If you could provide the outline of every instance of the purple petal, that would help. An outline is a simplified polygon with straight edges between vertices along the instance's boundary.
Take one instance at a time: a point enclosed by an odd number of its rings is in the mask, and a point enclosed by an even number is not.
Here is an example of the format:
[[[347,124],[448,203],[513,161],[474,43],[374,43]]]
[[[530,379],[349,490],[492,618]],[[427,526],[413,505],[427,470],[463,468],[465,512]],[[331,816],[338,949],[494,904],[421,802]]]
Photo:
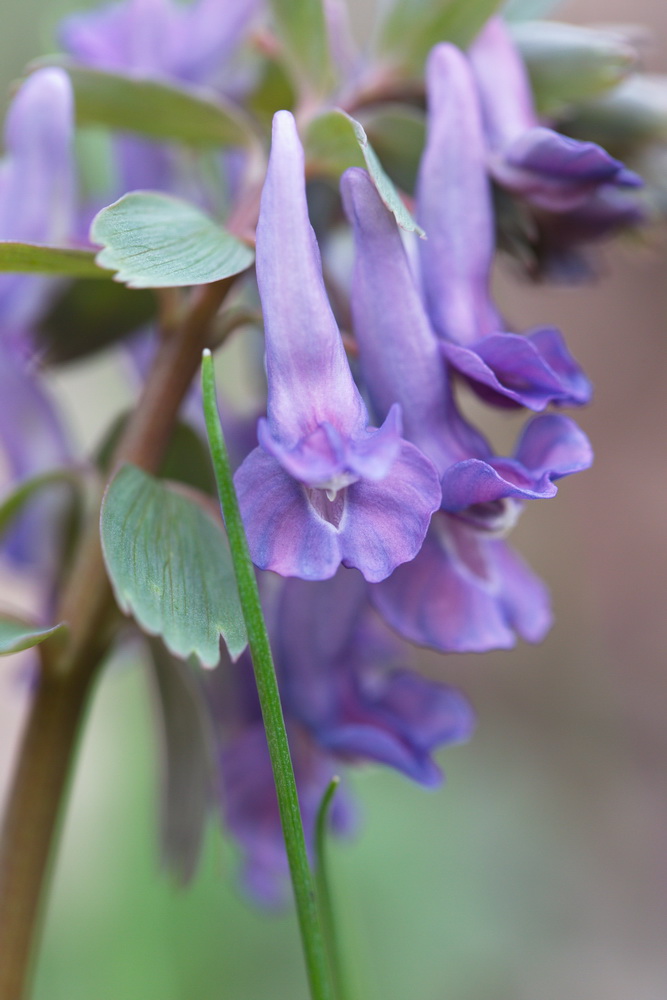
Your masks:
[[[452,45],[442,44],[433,48],[427,64],[428,124],[427,144],[422,158],[417,188],[417,216],[428,237],[419,244],[424,291],[427,309],[438,335],[467,345],[499,327],[498,317],[489,296],[490,269],[495,245],[494,221],[486,165],[486,151],[475,84],[468,64],[462,53]]]
[[[494,17],[489,20],[468,50],[468,54],[478,89],[483,112],[485,128],[491,148],[496,149],[501,148],[537,123],[530,82],[525,65],[502,18]]]
[[[570,211],[583,204],[600,186],[609,184],[622,187],[642,187],[642,179],[595,143],[578,141],[543,127],[536,126],[514,140],[501,156],[494,158],[492,165],[494,176],[500,184],[530,201],[534,205],[547,211],[560,212]]]
[[[322,489],[330,488],[339,480],[341,488],[358,477],[379,480],[386,476],[397,457],[401,447],[401,423],[399,407],[393,407],[381,429],[367,431],[354,441],[343,438],[334,427],[327,423],[322,424],[294,447],[288,448],[282,445],[272,437],[266,420],[260,420],[258,427],[258,440],[263,449],[276,458],[287,472],[305,485]]]
[[[0,342],[0,444],[14,484],[67,463],[71,455],[60,418],[52,402],[37,380],[31,376],[19,359]],[[61,497],[49,495],[32,502],[15,522],[4,540],[3,549],[16,563],[50,566],[56,553],[56,547],[53,535],[53,520],[61,508]]]
[[[293,447],[324,423],[328,423],[346,437],[353,437],[366,427],[367,417],[364,405],[353,381],[340,335],[324,288],[318,247],[308,216],[305,190],[303,153],[292,114],[281,110],[274,117],[271,157],[263,191],[257,234],[257,277],[265,321],[266,361],[268,384],[268,422],[272,436],[287,448]]]
[[[308,489],[291,477],[274,458],[261,449],[254,450],[236,473],[235,479],[253,561],[260,569],[269,569],[282,575],[311,580],[322,580],[331,577],[341,563],[358,568],[369,582],[384,579],[399,564],[414,558],[425,535],[431,515],[440,504],[440,488],[437,475],[431,463],[412,445],[403,442],[399,455],[387,476],[379,482],[359,481],[339,491],[333,500],[329,500],[324,490]]]
[[[238,841],[244,854],[242,880],[245,890],[260,904],[273,907],[283,905],[289,898],[288,868],[271,766],[263,726],[259,723],[244,729],[227,744],[221,755],[221,798],[226,827]],[[323,795],[334,773],[332,762],[299,732],[290,728],[289,737],[307,845],[312,849],[316,816]],[[343,832],[349,827],[351,815],[344,796],[339,789],[332,806],[332,819],[335,832]]]
[[[479,434],[462,420],[453,403],[446,370],[437,339],[426,316],[395,221],[383,204],[366,172],[353,167],[344,174],[341,185],[346,212],[354,228],[356,252],[351,302],[363,376],[376,412],[381,418],[398,402],[401,406],[406,437],[419,447],[434,463],[439,472],[465,456],[490,454],[490,450]]]
[[[589,401],[591,393],[590,384],[569,352],[561,335],[557,330],[546,328],[525,336],[509,333],[496,333],[481,339],[471,349],[447,342],[442,342],[442,349],[450,363],[474,383],[479,383],[507,399],[534,410],[541,410],[553,402],[563,405],[581,405]]]
[[[517,633],[527,641],[536,642],[543,638],[551,624],[548,594],[543,584],[503,542],[489,539],[478,531],[444,514],[435,517],[419,555],[410,563],[400,567],[386,580],[370,589],[373,603],[386,620],[399,634],[412,641],[444,652],[467,652],[514,647]]]
[[[201,0],[187,8],[168,0],[126,0],[121,3],[109,4],[90,12],[75,14],[64,21],[60,30],[60,39],[64,48],[82,62],[103,69],[116,70],[120,69],[133,70],[148,76],[179,79],[194,82],[207,82],[222,62],[232,54],[258,5],[257,0],[228,0],[222,5],[219,0]]]
[[[544,473],[538,478],[527,474],[519,465],[508,460],[497,459],[491,464],[473,459],[456,464],[448,469],[442,480],[443,497],[442,509],[454,513],[461,511],[472,505],[493,503],[498,500],[507,498],[522,499],[535,499],[550,498],[556,494],[557,489],[551,482],[548,474]]]
[[[592,448],[587,437],[574,421],[562,415],[550,414],[537,417],[527,424],[519,440],[515,453],[516,460],[536,475],[545,472],[552,478],[559,478],[589,468],[593,460]]]

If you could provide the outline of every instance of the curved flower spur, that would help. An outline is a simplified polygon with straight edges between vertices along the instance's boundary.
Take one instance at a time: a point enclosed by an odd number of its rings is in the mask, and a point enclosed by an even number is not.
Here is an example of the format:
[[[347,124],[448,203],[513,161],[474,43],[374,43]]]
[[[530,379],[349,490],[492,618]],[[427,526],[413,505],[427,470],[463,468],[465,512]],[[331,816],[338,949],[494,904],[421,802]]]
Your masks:
[[[388,622],[406,638],[445,651],[481,650],[514,645],[516,631],[531,642],[541,640],[550,624],[549,598],[543,585],[501,539],[514,524],[524,500],[551,497],[556,493],[555,479],[588,467],[592,458],[589,442],[574,422],[565,416],[551,414],[535,417],[525,428],[512,459],[496,457],[485,440],[458,414],[450,390],[446,363],[421,301],[397,227],[382,204],[365,172],[353,168],[344,174],[342,184],[344,204],[354,230],[356,252],[352,296],[352,308],[363,376],[379,416],[398,401],[404,414],[406,436],[432,459],[441,477],[443,496],[442,509],[433,519],[425,543],[415,560],[395,571],[389,579],[372,588],[373,601]]]
[[[520,405],[539,411],[551,403],[562,405],[580,405],[590,401],[591,385],[569,352],[559,331],[546,326],[525,336],[504,331],[504,323],[490,297],[489,284],[495,245],[495,232],[490,183],[487,176],[486,148],[476,87],[468,61],[459,49],[449,44],[440,44],[431,51],[426,72],[428,103],[428,138],[421,162],[417,190],[417,216],[428,237],[418,245],[426,308],[449,362],[462,373],[482,397],[499,405]]]
[[[246,459],[234,477],[254,563],[261,568],[313,580],[330,578],[341,563],[358,568],[369,582],[385,579],[397,565],[413,559],[421,547],[432,514],[440,505],[440,486],[434,466],[416,447],[402,439],[400,407],[391,407],[381,428],[370,428],[367,410],[352,377],[339,332],[324,287],[318,247],[308,216],[305,190],[303,153],[292,114],[283,110],[274,116],[272,149],[257,228],[257,279],[264,314],[268,392],[267,417],[258,423],[259,446]]]

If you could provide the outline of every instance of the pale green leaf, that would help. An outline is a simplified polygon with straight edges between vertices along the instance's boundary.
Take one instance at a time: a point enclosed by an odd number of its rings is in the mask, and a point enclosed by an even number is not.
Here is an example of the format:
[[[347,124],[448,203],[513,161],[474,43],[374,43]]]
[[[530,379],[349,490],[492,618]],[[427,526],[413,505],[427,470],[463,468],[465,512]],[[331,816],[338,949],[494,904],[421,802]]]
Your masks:
[[[319,92],[324,92],[331,80],[332,70],[328,43],[326,19],[322,0],[269,0],[269,5],[277,32],[285,51],[285,65],[299,86]]]
[[[631,76],[618,87],[596,100],[577,107],[566,123],[567,133],[577,138],[597,142],[618,155],[626,155],[637,146],[667,142],[667,76],[641,73]]]
[[[160,838],[163,863],[182,885],[187,884],[195,873],[202,848],[207,817],[215,795],[216,765],[215,735],[211,713],[206,702],[205,689],[196,673],[186,664],[172,656],[158,638],[149,641],[154,679],[161,751],[160,758],[161,775],[160,790]]]
[[[378,38],[378,51],[396,68],[413,75],[421,75],[426,58],[432,47],[439,42],[449,41],[464,49],[471,43],[484,24],[500,8],[502,0],[395,0],[380,30]]]
[[[111,274],[103,269],[96,261],[95,254],[91,251],[20,242],[0,241],[0,272],[36,273],[77,278],[112,278]]]
[[[14,518],[19,515],[23,508],[35,495],[52,486],[66,485],[73,489],[80,487],[80,478],[75,472],[69,469],[59,469],[33,477],[20,484],[10,494],[0,501],[0,535],[6,530]]]
[[[253,146],[258,141],[250,120],[242,110],[212,91],[191,85],[181,84],[177,86],[128,74],[105,71],[79,65],[67,59],[38,60],[34,65],[35,69],[46,64],[62,66],[68,73],[74,89],[77,122],[81,125],[93,125],[138,133],[154,139],[178,142],[198,147]]]
[[[424,148],[426,130],[425,115],[422,110],[407,105],[397,104],[383,104],[382,106],[368,110],[363,117],[363,125],[373,148],[377,153],[386,171],[395,183],[403,190],[409,192],[414,192],[421,156]]]
[[[384,204],[394,215],[399,227],[424,237],[424,231],[420,228],[403,202],[396,188],[382,166],[361,124],[342,110],[335,109],[324,113],[311,121],[305,136],[305,146],[309,170],[328,174],[337,178],[350,166],[361,166],[367,169]]]
[[[0,612],[0,655],[10,655],[32,647],[41,643],[50,637],[66,628],[65,624],[61,623],[48,628],[42,628],[30,622],[15,616]]]
[[[219,661],[219,640],[222,635],[232,658],[237,658],[246,646],[247,640],[226,535],[222,525],[196,501],[131,465],[126,465],[115,476],[106,492],[101,515],[101,539],[107,569],[118,602],[123,611],[134,616],[139,625],[149,634],[161,636],[170,652],[184,659],[194,654],[204,666],[214,667]]]
[[[98,213],[93,221],[90,234],[92,242],[104,246],[97,256],[98,263],[119,272],[114,278],[133,288],[151,288],[195,285],[213,282],[242,272],[252,264],[255,255],[251,249],[190,203],[161,192],[131,192]]]
[[[637,60],[636,51],[614,32],[551,21],[526,21],[511,25],[512,35],[527,66],[538,112],[545,115],[559,115],[570,107],[601,95],[618,85],[631,71]]]
[[[503,12],[504,17],[509,21],[514,21],[531,20],[544,17],[562,4],[563,0],[508,0]]]

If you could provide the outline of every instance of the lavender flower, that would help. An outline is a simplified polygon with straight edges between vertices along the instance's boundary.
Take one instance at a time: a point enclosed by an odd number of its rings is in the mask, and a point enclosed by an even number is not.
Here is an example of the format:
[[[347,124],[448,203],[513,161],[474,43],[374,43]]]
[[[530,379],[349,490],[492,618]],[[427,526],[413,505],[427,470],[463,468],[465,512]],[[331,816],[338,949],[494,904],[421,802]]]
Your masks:
[[[432,753],[437,749],[469,738],[473,727],[473,712],[462,694],[448,687],[425,679],[402,666],[398,644],[368,605],[369,586],[355,570],[340,569],[334,578],[319,583],[261,578],[289,736],[307,842],[312,851],[317,809],[331,777],[345,765],[375,762],[387,765],[430,788],[440,783],[442,775]],[[246,653],[236,665],[226,663],[209,679],[219,687],[217,713],[221,728],[220,782],[225,823],[243,849],[242,883],[252,896],[265,906],[283,902],[287,868],[267,747],[249,663]],[[332,819],[335,833],[347,833],[354,821],[354,807],[343,789],[337,793]]]
[[[60,37],[64,47],[82,63],[106,70],[128,70],[144,76],[209,85],[220,73],[225,62],[233,54],[259,7],[259,0],[200,0],[188,6],[169,0],[124,0],[94,10],[69,16],[61,25]]]
[[[59,69],[43,69],[31,75],[19,89],[10,107],[5,128],[5,157],[0,167],[0,239],[62,245],[73,234],[74,222],[73,100],[68,76]],[[33,327],[52,288],[52,280],[25,274],[0,274],[0,439],[13,481],[20,481],[64,463],[70,454],[64,429],[48,394],[36,378],[31,360]],[[48,515],[54,511],[52,501],[34,503],[15,524],[5,543],[5,552],[18,563],[53,563],[54,547]]]
[[[99,69],[121,72],[175,84],[206,86],[214,90],[229,89],[228,65],[259,6],[259,0],[200,0],[188,7],[170,0],[125,0],[71,16],[61,24],[60,38],[64,48],[82,63]],[[117,195],[129,190],[149,188],[167,191],[214,208],[212,195],[191,153],[179,146],[147,140],[137,136],[123,135],[115,140],[114,147],[118,178]]]
[[[290,112],[279,112],[274,120],[272,149],[257,229],[257,277],[264,314],[268,389],[267,419],[259,422],[259,447],[250,454],[236,474],[236,483],[253,559],[258,567],[313,580],[331,577],[341,563],[359,568],[369,581],[384,579],[397,565],[414,558],[423,540],[431,515],[440,503],[440,490],[434,467],[414,446],[401,439],[400,408],[391,407],[380,430],[369,428],[366,408],[352,378],[339,333],[324,289],[318,248],[308,217],[305,193],[303,153]]]
[[[602,187],[637,187],[642,185],[642,179],[595,143],[574,140],[540,125],[535,111],[527,71],[501,17],[492,17],[468,51],[482,105],[486,132],[492,153],[490,163],[492,175],[505,188],[520,195],[537,207],[552,212],[566,212],[584,204]]]
[[[487,400],[502,405],[522,405],[537,411],[551,403],[577,405],[589,401],[591,386],[570,354],[559,331],[546,327],[525,336],[504,332],[504,325],[490,296],[489,285],[495,242],[491,193],[485,165],[486,151],[475,85],[466,58],[453,46],[445,44],[434,47],[427,64],[427,85],[429,108],[427,144],[421,162],[417,193],[418,218],[429,238],[419,243],[421,270],[426,307],[450,363],[469,379],[475,389]]]
[[[538,269],[543,276],[575,281],[590,270],[580,251],[581,245],[599,240],[627,227],[639,225],[644,219],[644,212],[633,191],[644,183],[641,178],[597,144],[572,139],[540,124],[535,110],[527,70],[501,17],[490,18],[468,52],[480,98],[489,153],[488,163],[491,176],[501,187],[520,198],[525,206],[533,210],[532,228],[536,235],[529,236]]]
[[[592,457],[587,439],[572,421],[561,415],[538,416],[527,425],[511,460],[495,457],[486,441],[458,414],[450,390],[445,356],[426,315],[395,223],[382,204],[365,172],[354,168],[344,174],[342,186],[345,209],[354,227],[356,251],[352,306],[363,374],[374,406],[380,416],[399,401],[403,409],[406,436],[432,459],[442,479],[442,509],[433,519],[423,547],[413,561],[396,569],[389,579],[372,588],[373,601],[389,623],[408,639],[445,651],[479,650],[514,645],[515,631],[532,642],[542,638],[550,624],[548,598],[544,587],[499,538],[513,526],[524,500],[551,497],[557,492],[553,480],[589,466]]]

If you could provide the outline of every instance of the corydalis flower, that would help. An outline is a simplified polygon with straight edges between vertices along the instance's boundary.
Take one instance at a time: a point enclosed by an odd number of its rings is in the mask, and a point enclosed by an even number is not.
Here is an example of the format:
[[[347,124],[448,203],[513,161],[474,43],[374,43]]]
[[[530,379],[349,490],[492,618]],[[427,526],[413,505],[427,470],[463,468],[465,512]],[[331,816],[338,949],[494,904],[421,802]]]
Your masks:
[[[303,152],[290,112],[279,112],[274,119],[272,148],[257,230],[257,278],[264,313],[268,393],[267,418],[259,422],[259,447],[250,454],[235,476],[253,560],[261,568],[313,580],[330,578],[341,563],[358,568],[371,582],[386,578],[396,566],[413,558],[421,546],[431,515],[440,503],[440,490],[433,464],[401,437],[400,409],[393,406],[380,430],[370,428],[366,408],[351,375],[340,335],[326,295],[317,244],[309,221],[305,192]]]
[[[468,51],[481,101],[486,132],[491,150],[490,167],[494,179],[508,190],[518,194],[537,207],[552,212],[567,212],[584,204],[602,188],[642,186],[641,178],[595,143],[574,140],[540,124],[535,111],[530,84],[525,66],[502,19],[491,18]]]
[[[194,83],[208,83],[220,70],[225,60],[232,55],[249,23],[259,6],[259,0],[200,0],[188,6],[169,0],[126,0],[70,16],[62,23],[60,37],[66,49],[82,62],[101,69],[134,71],[142,75]]]
[[[72,147],[74,127],[72,90],[67,75],[60,69],[43,69],[31,75],[19,89],[10,106],[5,127],[5,157],[0,165],[0,239],[43,244],[63,244],[71,235],[74,227],[75,173]],[[69,449],[61,422],[51,400],[32,370],[33,329],[53,285],[49,279],[25,274],[0,274],[0,438],[13,482],[20,482],[68,460]],[[19,563],[40,563],[43,569],[53,561],[54,545],[47,514],[54,510],[50,499],[32,505],[15,524],[5,543],[5,552]]]
[[[495,457],[487,443],[457,412],[450,390],[444,354],[425,313],[395,222],[382,204],[366,173],[354,168],[344,174],[342,186],[345,209],[354,227],[356,254],[351,302],[362,370],[374,407],[380,416],[398,401],[402,404],[406,436],[431,458],[442,479],[442,508],[433,519],[423,546],[415,559],[372,588],[372,600],[388,622],[405,638],[445,651],[483,650],[514,645],[516,633],[533,642],[543,637],[550,623],[549,601],[543,585],[501,539],[513,525],[525,500],[551,497],[557,492],[553,480],[587,467],[592,459],[588,440],[571,420],[561,415],[538,416],[528,424],[511,459]]]
[[[521,404],[534,410],[544,409],[549,403],[582,404],[590,399],[590,384],[566,348],[562,335],[554,328],[541,328],[525,336],[504,332],[504,324],[490,296],[489,283],[495,245],[494,224],[490,185],[486,170],[486,150],[476,89],[468,62],[456,47],[444,44],[433,49],[427,65],[428,137],[420,168],[417,192],[418,219],[429,237],[419,245],[422,281],[427,310],[450,363],[469,379],[477,391],[490,401],[507,405]]]
[[[402,665],[404,652],[369,604],[369,586],[355,570],[340,569],[332,580],[316,583],[288,579],[283,585],[277,609],[274,645],[282,695],[287,712],[309,730],[322,749],[347,762],[374,761],[392,767],[427,787],[438,785],[443,777],[433,755],[437,749],[469,739],[475,721],[469,704],[458,691],[420,676]]]

